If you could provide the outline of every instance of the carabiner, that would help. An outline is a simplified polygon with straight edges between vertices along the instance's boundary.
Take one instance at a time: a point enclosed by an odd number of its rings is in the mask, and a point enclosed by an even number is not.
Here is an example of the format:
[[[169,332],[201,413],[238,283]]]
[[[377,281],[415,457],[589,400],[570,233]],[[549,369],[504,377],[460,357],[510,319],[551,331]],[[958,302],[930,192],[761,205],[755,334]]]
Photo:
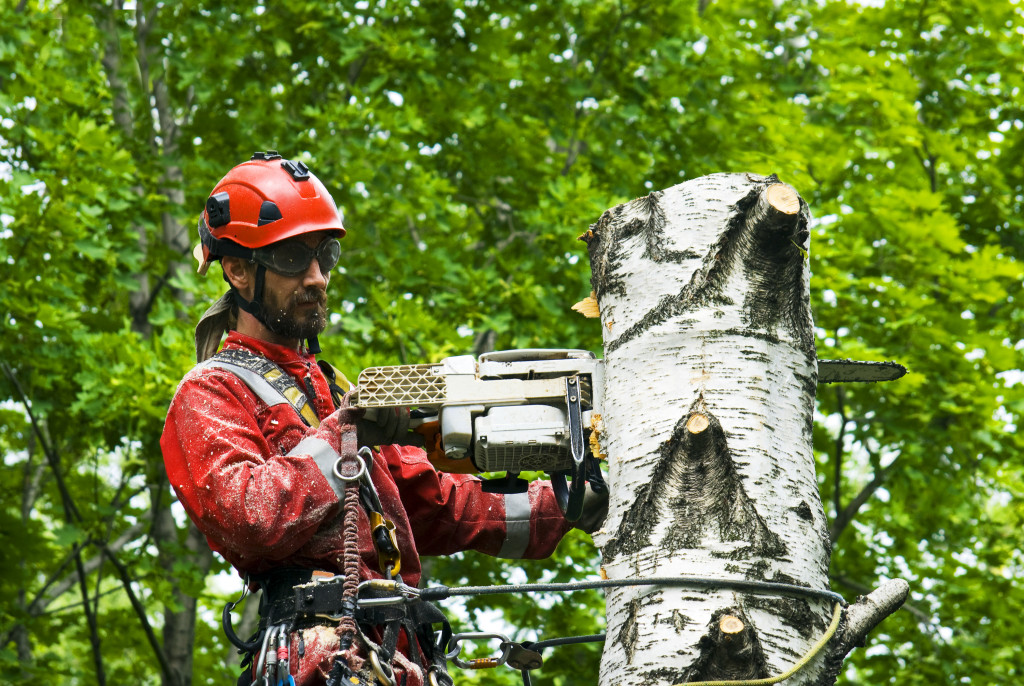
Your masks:
[[[357,603],[360,607],[372,607],[398,605],[414,601],[419,598],[420,593],[418,589],[397,581],[380,579],[371,579],[360,583],[357,588]],[[370,598],[360,598],[358,595],[364,588],[397,594],[382,597]]]
[[[277,674],[278,684],[282,686],[290,675],[289,670],[289,661],[290,635],[284,627],[282,626],[278,634],[277,660],[278,660]]]
[[[486,669],[493,668],[503,665],[507,660],[512,645],[508,637],[501,634],[480,632],[469,632],[453,635],[449,642],[450,649],[446,656],[447,660],[451,660],[459,667],[465,669]],[[502,653],[496,657],[471,659],[467,662],[459,658],[461,651],[460,641],[469,640],[488,640],[491,639],[500,639]]]
[[[377,681],[384,686],[396,686],[396,682],[393,670],[388,666],[381,662],[378,654],[376,650],[369,650],[369,660]]]
[[[430,668],[428,671],[428,686],[454,686],[451,676],[447,672],[443,672],[435,666]],[[438,676],[440,674],[443,676]]]
[[[274,626],[268,626],[264,631],[264,636],[261,648],[258,654],[259,656],[257,662],[255,674],[256,674],[258,679],[263,672],[267,655],[267,648],[273,633],[274,633]],[[269,683],[269,679],[266,679],[267,683]],[[258,686],[263,686],[262,684]]]

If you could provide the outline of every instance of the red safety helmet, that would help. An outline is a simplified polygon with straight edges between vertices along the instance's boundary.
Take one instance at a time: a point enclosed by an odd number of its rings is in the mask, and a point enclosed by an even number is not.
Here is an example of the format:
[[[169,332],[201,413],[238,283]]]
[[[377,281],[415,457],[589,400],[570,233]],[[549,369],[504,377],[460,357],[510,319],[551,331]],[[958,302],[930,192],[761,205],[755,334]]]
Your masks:
[[[205,274],[211,262],[225,256],[249,257],[254,249],[306,233],[327,230],[336,232],[339,238],[346,233],[336,204],[321,181],[300,161],[285,160],[277,151],[256,152],[250,160],[234,167],[218,182],[207,201],[198,226],[201,241],[193,253],[200,264],[198,272]]]
[[[197,223],[201,241],[194,251],[201,274],[205,274],[211,262],[229,255],[257,262],[252,300],[247,300],[224,275],[230,290],[205,312],[196,329],[197,361],[203,361],[215,352],[222,333],[227,330],[232,304],[244,310],[273,330],[263,306],[266,267],[258,257],[257,250],[292,237],[319,231],[331,231],[339,238],[346,234],[338,208],[324,186],[301,161],[284,160],[276,151],[256,152],[250,160],[233,168],[219,181],[207,201]],[[316,335],[307,340],[307,349],[314,354],[320,351]]]

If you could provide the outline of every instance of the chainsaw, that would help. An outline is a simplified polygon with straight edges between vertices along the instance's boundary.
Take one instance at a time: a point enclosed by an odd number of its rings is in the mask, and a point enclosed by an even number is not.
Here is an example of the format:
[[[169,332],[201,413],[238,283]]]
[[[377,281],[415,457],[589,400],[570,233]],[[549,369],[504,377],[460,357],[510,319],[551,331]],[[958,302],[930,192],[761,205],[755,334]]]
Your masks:
[[[587,482],[596,492],[607,492],[591,438],[601,418],[603,383],[603,362],[588,351],[573,349],[520,349],[485,353],[477,359],[470,355],[449,357],[435,364],[372,367],[360,372],[352,403],[371,412],[379,408],[409,408],[415,429],[428,438],[427,452],[433,465],[443,471],[459,473],[506,472],[506,476],[485,480],[485,491],[509,493],[522,492],[528,484],[518,476],[523,471],[547,471],[565,519],[575,522],[580,517]],[[818,360],[819,383],[888,381],[902,377],[907,370],[897,363],[844,360]]]
[[[437,437],[437,445],[427,445],[428,454],[437,468],[455,473],[506,472],[506,476],[485,480],[485,491],[511,493],[524,491],[528,485],[518,474],[527,471],[547,471],[560,507],[568,522],[580,519],[587,482],[596,492],[608,492],[589,440],[599,420],[603,383],[603,363],[587,350],[563,349],[519,349],[482,354],[478,359],[471,355],[450,357],[433,364],[374,367],[361,371],[353,396],[353,404],[364,409],[407,407],[418,432]]]

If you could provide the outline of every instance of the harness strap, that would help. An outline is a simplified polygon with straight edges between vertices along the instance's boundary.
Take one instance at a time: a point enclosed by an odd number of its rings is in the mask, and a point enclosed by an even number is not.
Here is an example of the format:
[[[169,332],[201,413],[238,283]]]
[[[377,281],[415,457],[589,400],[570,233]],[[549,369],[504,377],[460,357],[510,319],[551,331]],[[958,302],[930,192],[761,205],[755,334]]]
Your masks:
[[[351,382],[346,378],[344,374],[331,364],[323,360],[318,360],[317,363],[327,380],[335,406],[340,407],[345,394],[349,392],[352,388]]]
[[[198,366],[205,368],[218,368],[232,373],[245,383],[268,407],[287,403],[292,407],[307,426],[318,427],[320,422],[313,408],[292,377],[284,372],[278,365],[268,359],[245,350],[231,348],[222,350]]]
[[[286,624],[297,621],[333,618],[351,610],[359,622],[375,625],[383,624],[408,617],[416,624],[444,623],[447,619],[436,606],[426,601],[410,600],[402,604],[361,607],[357,609],[345,601],[343,584],[340,576],[317,581],[315,571],[298,569],[288,569],[274,572],[271,576],[255,577],[263,590],[263,602],[260,609],[261,622],[271,625]],[[367,587],[359,597],[368,598],[392,597],[390,593]]]

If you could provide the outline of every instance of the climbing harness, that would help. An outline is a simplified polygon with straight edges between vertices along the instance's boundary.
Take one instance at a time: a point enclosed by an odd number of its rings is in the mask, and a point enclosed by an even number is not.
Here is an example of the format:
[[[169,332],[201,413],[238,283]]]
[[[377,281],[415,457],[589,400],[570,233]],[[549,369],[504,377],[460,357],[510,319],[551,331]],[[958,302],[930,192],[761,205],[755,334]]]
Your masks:
[[[424,670],[431,684],[453,686],[447,671],[445,647],[451,638],[451,629],[443,613],[433,605],[420,599],[418,590],[403,583],[398,574],[402,563],[393,523],[384,516],[379,496],[370,476],[374,454],[367,448],[355,450],[354,432],[342,429],[342,455],[333,467],[336,477],[344,484],[342,573],[335,575],[307,570],[284,570],[256,579],[264,589],[260,612],[264,632],[261,648],[250,642],[231,640],[239,647],[258,654],[254,686],[287,684],[288,636],[297,629],[328,623],[335,623],[340,645],[327,682],[329,686],[397,686],[392,666],[401,632],[406,632],[411,654],[410,659]],[[384,579],[360,580],[361,559],[358,547],[358,517],[360,510],[366,512]],[[366,668],[359,672],[351,668],[356,644],[362,647],[372,680],[366,683]],[[229,612],[242,598],[225,608],[225,630],[231,637]],[[363,629],[368,626],[381,627],[378,641]],[[433,627],[437,624],[442,626],[436,637]]]
[[[332,619],[348,611],[361,623],[376,624],[396,621],[397,616],[412,616],[421,646],[433,652],[432,663],[427,670],[428,686],[453,686],[445,662],[450,661],[460,668],[474,670],[495,668],[504,665],[520,671],[524,686],[531,686],[530,671],[538,669],[543,665],[542,651],[550,647],[605,641],[605,634],[558,638],[534,642],[516,642],[501,634],[480,632],[452,633],[445,616],[428,602],[456,597],[501,594],[568,592],[632,586],[657,586],[736,591],[744,593],[830,601],[834,604],[832,623],[809,652],[782,675],[757,680],[695,682],[679,686],[768,686],[792,677],[814,659],[835,634],[847,601],[832,591],[776,582],[719,579],[708,577],[657,577],[642,579],[598,580],[564,583],[544,583],[463,587],[433,586],[420,589],[406,585],[399,579],[372,579],[359,582],[348,602],[340,590],[338,576],[296,585],[289,609],[297,618],[299,608],[308,607],[312,617],[323,617],[322,610]],[[372,642],[359,631],[359,638],[368,648],[370,664],[379,685],[390,686],[388,662],[394,648]],[[463,643],[499,639],[499,654],[484,658],[462,659]],[[330,686],[363,684],[341,659],[335,665],[338,677]],[[352,484],[365,479],[365,461],[350,478]],[[445,628],[436,637],[432,635],[432,625],[439,623]],[[416,616],[426,610],[426,616]]]
[[[240,599],[226,604],[221,618],[227,638],[244,654],[243,669],[256,660],[257,679],[252,686],[287,686],[294,681],[288,672],[288,639],[294,630],[336,621],[341,648],[332,671],[337,684],[358,684],[360,676],[348,668],[347,658],[357,641],[366,648],[368,663],[378,686],[396,686],[391,663],[396,651],[400,632],[405,630],[412,648],[422,654],[421,666],[437,686],[452,686],[446,670],[445,647],[452,632],[445,617],[437,608],[411,595],[412,589],[400,582],[401,557],[394,524],[386,517],[372,478],[373,454],[366,446],[358,450],[354,425],[341,426],[341,455],[333,467],[333,473],[343,485],[343,548],[341,575],[324,575],[308,570],[283,570],[255,579],[264,590],[260,608],[261,630],[247,642],[240,639],[233,630],[230,613],[246,595],[249,579]],[[317,427],[320,423],[313,408],[294,380],[271,361],[242,349],[224,349],[200,365],[207,368],[219,368],[233,373],[269,406],[288,403],[307,426]],[[358,547],[358,511],[365,512],[384,580],[361,582],[359,574],[361,559]],[[336,405],[340,404],[348,380],[327,363],[318,363],[326,376]],[[370,639],[360,625],[384,626],[379,644]],[[401,587],[410,590],[399,594],[400,603],[374,597]],[[433,624],[441,623],[440,642],[435,644]],[[363,591],[362,604],[357,601]]]

